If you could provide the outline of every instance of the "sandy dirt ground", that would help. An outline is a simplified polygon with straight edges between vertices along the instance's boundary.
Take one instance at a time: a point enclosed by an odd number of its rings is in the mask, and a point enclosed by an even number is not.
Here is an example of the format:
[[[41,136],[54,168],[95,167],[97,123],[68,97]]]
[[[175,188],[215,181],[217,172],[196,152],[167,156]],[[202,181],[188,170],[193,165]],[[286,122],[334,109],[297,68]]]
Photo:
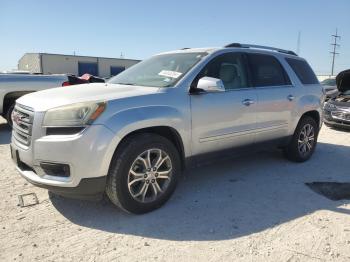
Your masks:
[[[120,211],[107,201],[89,202],[66,199],[50,194],[45,190],[33,186],[20,177],[11,161],[9,151],[10,131],[0,119],[0,261],[193,261],[350,261],[350,200],[332,201],[314,192],[305,186],[305,182],[327,181],[350,182],[349,164],[350,160],[350,133],[323,127],[320,134],[318,147],[312,159],[306,163],[298,164],[289,162],[283,158],[280,152],[274,150],[242,157],[194,169],[187,170],[171,200],[162,208],[149,214],[138,216],[126,214]],[[36,193],[40,204],[23,208],[18,205],[18,194]]]

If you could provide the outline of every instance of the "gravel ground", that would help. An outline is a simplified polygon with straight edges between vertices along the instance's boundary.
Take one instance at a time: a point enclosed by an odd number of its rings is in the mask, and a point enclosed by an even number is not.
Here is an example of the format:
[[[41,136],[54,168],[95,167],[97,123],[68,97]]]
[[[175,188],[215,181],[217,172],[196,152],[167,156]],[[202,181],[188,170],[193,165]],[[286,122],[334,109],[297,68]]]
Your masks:
[[[172,199],[162,208],[154,212],[140,216],[129,215],[120,211],[107,201],[89,202],[65,199],[48,193],[46,190],[34,187],[20,177],[10,159],[9,147],[10,131],[5,126],[4,121],[0,120],[0,224],[0,261],[136,261],[350,261],[350,200],[332,201],[310,190],[304,183],[317,181],[350,182],[349,171],[350,149],[350,133],[322,127],[318,147],[312,159],[305,163],[297,164],[286,161],[278,151],[268,151],[189,170],[181,181]],[[18,194],[36,193],[40,204],[23,208],[18,205]]]

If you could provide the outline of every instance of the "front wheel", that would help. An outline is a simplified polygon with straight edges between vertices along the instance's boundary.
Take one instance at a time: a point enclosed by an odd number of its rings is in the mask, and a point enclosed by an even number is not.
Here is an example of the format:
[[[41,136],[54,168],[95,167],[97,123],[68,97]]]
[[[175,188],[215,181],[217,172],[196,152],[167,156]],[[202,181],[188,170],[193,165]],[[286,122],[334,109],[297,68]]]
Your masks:
[[[316,147],[319,128],[315,120],[311,117],[305,116],[299,122],[296,129],[294,134],[288,146],[284,150],[286,157],[290,160],[296,162],[303,162],[309,159],[312,155]]]
[[[175,146],[167,139],[161,136],[153,134],[140,134],[126,139],[117,151],[112,161],[107,180],[106,192],[111,201],[116,205],[125,210],[132,213],[139,214],[148,212],[158,208],[166,202],[171,196],[176,186],[178,177],[181,171],[180,160],[179,154]]]

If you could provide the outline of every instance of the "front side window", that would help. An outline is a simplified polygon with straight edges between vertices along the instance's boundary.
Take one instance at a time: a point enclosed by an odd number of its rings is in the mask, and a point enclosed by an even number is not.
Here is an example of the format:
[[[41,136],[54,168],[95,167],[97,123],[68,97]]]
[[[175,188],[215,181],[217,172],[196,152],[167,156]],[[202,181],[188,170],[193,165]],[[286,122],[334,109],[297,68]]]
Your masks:
[[[133,66],[110,79],[108,83],[116,84],[133,85],[155,87],[168,87],[173,86],[195,65],[208,53],[201,52],[194,52],[192,53],[177,53],[158,55],[145,60]]]
[[[277,86],[290,85],[291,83],[289,77],[280,63],[276,58],[270,55],[260,54],[248,54],[249,63],[251,71],[252,82],[255,87],[273,86]]]
[[[226,90],[231,90],[236,89],[245,88],[249,86],[248,84],[246,68],[242,55],[238,53],[227,53],[218,56],[212,60],[205,66],[197,77],[195,81],[196,82],[203,77],[211,77],[221,79],[223,83]]]

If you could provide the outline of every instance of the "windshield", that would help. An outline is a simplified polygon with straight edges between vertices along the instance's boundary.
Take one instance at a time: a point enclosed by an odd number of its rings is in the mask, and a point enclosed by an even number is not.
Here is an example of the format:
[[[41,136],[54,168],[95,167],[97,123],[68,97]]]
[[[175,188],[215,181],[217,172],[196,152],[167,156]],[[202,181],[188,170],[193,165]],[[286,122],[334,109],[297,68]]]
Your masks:
[[[135,65],[109,80],[108,83],[117,84],[133,85],[157,87],[168,87],[173,86],[195,65],[208,53],[173,53],[171,54],[158,55],[145,60]]]
[[[328,78],[330,79],[326,79],[321,82],[322,85],[335,86],[336,86],[336,79],[334,79]]]

